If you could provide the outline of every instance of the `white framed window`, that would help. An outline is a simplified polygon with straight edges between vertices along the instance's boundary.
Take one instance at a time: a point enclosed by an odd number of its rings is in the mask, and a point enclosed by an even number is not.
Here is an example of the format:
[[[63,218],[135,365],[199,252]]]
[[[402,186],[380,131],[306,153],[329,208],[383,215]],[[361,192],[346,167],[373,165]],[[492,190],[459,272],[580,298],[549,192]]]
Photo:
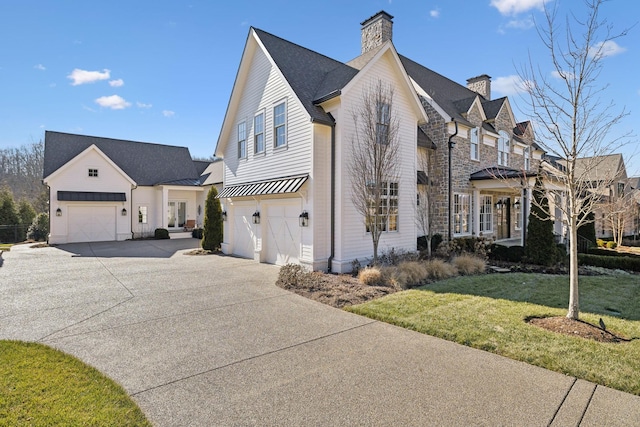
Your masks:
[[[466,234],[470,233],[471,216],[470,203],[470,194],[458,194],[454,194],[454,234]]]
[[[264,132],[264,113],[262,112],[254,116],[254,153],[261,153],[265,151]]]
[[[148,215],[147,206],[139,206],[138,209],[138,223],[143,224],[147,224],[148,222]]]
[[[521,197],[515,197],[514,200],[515,223],[515,229],[517,230],[521,230],[522,228],[522,212],[521,201]]]
[[[504,166],[508,166],[509,161],[510,145],[510,139],[508,133],[504,131],[499,131],[498,148],[498,165]]]
[[[382,231],[398,231],[398,200],[399,186],[397,182],[383,182],[380,186],[380,205],[375,207],[375,203],[371,202],[370,207],[371,216],[366,222],[366,231],[371,232],[370,226],[377,211],[377,217],[379,222],[379,226]]]
[[[273,111],[274,119],[274,145],[276,148],[285,146],[287,144],[286,125],[286,103],[282,102],[274,107]]]
[[[480,129],[477,127],[470,130],[470,156],[472,160],[479,160],[479,143]]]
[[[379,102],[376,107],[377,114],[376,121],[376,142],[379,144],[389,144],[390,113],[390,105],[386,103]]]
[[[530,146],[526,146],[523,150],[524,166],[524,170],[527,171],[530,169],[531,165],[531,148]]]
[[[479,232],[491,232],[493,229],[493,199],[491,195],[481,196],[480,205]]]
[[[96,168],[88,168],[88,177],[93,177],[97,178],[99,176],[98,173],[98,169]]]
[[[238,158],[247,158],[246,130],[246,122],[240,122],[237,127],[237,138],[238,154]]]

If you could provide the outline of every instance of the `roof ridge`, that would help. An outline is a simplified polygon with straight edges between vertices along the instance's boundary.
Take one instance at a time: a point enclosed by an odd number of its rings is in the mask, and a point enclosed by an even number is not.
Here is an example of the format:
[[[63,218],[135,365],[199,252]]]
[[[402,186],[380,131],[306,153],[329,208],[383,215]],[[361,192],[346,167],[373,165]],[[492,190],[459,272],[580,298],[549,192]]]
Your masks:
[[[77,134],[73,133],[46,130],[45,133],[54,133],[62,135],[66,135],[76,137],[78,136],[88,138],[94,138],[103,140],[118,141],[127,143],[131,143],[152,145],[175,148],[185,149],[189,150],[189,148],[185,146],[179,146],[167,144],[157,143],[152,142],[138,141],[123,139],[119,138],[105,137],[94,135]]]

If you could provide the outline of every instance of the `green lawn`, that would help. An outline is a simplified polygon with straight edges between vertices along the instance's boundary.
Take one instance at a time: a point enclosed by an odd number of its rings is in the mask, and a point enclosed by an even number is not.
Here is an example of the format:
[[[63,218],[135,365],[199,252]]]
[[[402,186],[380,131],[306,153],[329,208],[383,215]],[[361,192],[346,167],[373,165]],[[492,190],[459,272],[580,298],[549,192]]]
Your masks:
[[[41,344],[0,340],[0,425],[17,425],[52,426],[57,425],[80,426],[150,426],[144,415],[121,387],[97,371],[71,356]]]
[[[526,323],[525,319],[532,316],[565,316],[568,308],[568,276],[514,273],[459,277],[428,285],[421,288],[397,293],[360,305],[347,308],[351,312],[494,353],[634,394],[640,395],[640,275],[628,275],[580,277],[581,320],[597,325],[600,317],[605,321],[608,329],[624,336],[632,341],[614,344],[597,342],[547,331]]]

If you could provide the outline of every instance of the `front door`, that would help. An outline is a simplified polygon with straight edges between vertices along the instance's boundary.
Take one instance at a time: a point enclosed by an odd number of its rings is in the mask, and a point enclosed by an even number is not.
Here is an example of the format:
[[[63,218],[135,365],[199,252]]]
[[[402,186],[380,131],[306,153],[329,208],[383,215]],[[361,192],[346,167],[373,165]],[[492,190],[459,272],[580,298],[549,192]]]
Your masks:
[[[511,209],[510,198],[506,197],[498,200],[496,205],[497,223],[498,228],[497,231],[497,239],[499,240],[506,239],[510,238],[511,218]]]
[[[186,223],[186,201],[169,201],[167,214],[168,216],[168,228],[176,229],[183,228]]]

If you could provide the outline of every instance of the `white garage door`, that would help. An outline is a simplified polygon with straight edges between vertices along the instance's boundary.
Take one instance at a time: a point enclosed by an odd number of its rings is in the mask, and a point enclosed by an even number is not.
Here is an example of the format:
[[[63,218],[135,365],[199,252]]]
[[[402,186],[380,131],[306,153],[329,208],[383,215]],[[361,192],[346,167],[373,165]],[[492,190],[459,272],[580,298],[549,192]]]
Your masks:
[[[255,206],[248,207],[236,206],[234,208],[233,229],[233,253],[236,255],[252,259],[254,258],[254,231],[253,218],[252,216],[255,210]]]
[[[116,240],[116,206],[69,206],[68,239],[69,242],[83,242],[112,241]]]
[[[299,215],[301,211],[300,202],[293,204],[288,204],[268,205],[266,211],[266,236],[264,237],[266,253],[264,258],[266,262],[278,265],[284,265],[288,263],[297,263],[300,256],[300,246],[301,240],[299,222]]]

